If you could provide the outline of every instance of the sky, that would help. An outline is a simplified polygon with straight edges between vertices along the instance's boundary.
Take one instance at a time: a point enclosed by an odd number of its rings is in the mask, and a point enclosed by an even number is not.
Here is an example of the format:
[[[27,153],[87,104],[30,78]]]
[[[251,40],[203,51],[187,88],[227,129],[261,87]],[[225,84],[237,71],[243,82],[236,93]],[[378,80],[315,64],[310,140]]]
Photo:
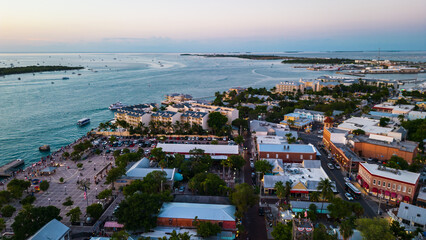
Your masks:
[[[329,51],[374,50],[426,50],[426,0],[359,0],[355,1],[337,0],[190,0],[77,0],[70,1],[60,0],[16,0],[12,1],[0,0],[0,52],[236,52]]]

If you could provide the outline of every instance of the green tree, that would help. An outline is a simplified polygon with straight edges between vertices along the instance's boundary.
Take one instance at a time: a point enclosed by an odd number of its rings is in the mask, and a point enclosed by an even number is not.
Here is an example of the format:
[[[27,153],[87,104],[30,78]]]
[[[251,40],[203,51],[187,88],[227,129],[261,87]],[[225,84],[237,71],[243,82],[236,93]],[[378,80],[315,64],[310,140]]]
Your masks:
[[[271,233],[275,240],[291,240],[292,238],[292,223],[290,222],[286,224],[279,222],[275,225],[272,232]]]
[[[352,133],[356,135],[365,135],[365,131],[361,129],[355,129],[357,130],[353,130]]]
[[[243,184],[237,184],[235,187],[235,191],[230,194],[230,197],[231,201],[237,208],[236,216],[241,218],[248,209],[250,207],[257,203],[258,199],[258,198],[257,194],[256,196],[252,187],[246,183],[241,183]]]
[[[329,200],[333,199],[334,195],[333,188],[335,187],[331,184],[333,183],[327,178],[323,179],[321,177],[319,184],[318,182],[317,190],[320,191],[321,194],[320,194],[323,201],[326,199]],[[321,210],[323,210],[323,205],[322,203]]]
[[[214,134],[215,134],[225,126],[228,121],[228,118],[220,113],[221,112],[214,112],[209,114],[208,120],[207,122],[209,127],[212,128]]]
[[[11,205],[7,205],[1,208],[1,213],[3,217],[11,217],[16,210],[16,208]]]
[[[114,182],[126,173],[125,169],[122,167],[116,167],[109,170],[109,171],[106,178],[106,182],[107,184],[111,183],[112,185],[113,190],[114,188]]]
[[[316,221],[317,217],[317,208],[316,204],[311,203],[309,206],[309,208],[307,212],[308,218],[312,220],[310,221]]]
[[[190,240],[192,235],[188,235],[190,234],[187,232],[182,233],[178,233],[174,230],[173,230],[169,237],[164,236],[164,237],[160,239],[163,240]],[[138,240],[140,240],[139,238]]]
[[[327,229],[323,224],[319,224],[318,227],[314,228],[313,237],[314,240],[337,240],[337,234],[333,235],[330,235],[327,230]]]
[[[1,232],[6,228],[6,224],[4,219],[2,218],[0,218],[0,232]]]
[[[320,192],[316,191],[312,192],[310,194],[310,201],[314,202],[318,202],[320,197]]]
[[[157,215],[162,205],[163,201],[162,197],[158,194],[151,194],[139,192],[128,197],[120,203],[119,207],[115,215],[117,216],[118,222],[123,224],[127,230],[136,230],[143,229],[144,231],[148,231],[156,226]]]
[[[63,158],[68,159],[70,156],[69,152],[64,152],[62,155]]]
[[[79,207],[76,207],[72,209],[65,215],[69,217],[70,217],[70,221],[74,223],[79,222],[80,222],[80,217],[82,213]]]
[[[414,234],[410,232],[409,234],[407,231],[406,231],[404,226],[400,226],[399,222],[395,221],[392,221],[391,226],[390,224],[390,229],[393,234],[396,238],[398,240],[410,240],[414,238]]]
[[[0,206],[4,204],[9,203],[12,197],[12,196],[11,192],[7,191],[3,190],[5,191],[0,191]]]
[[[355,226],[354,227],[354,223],[352,219],[346,219],[340,223],[340,232],[344,240],[346,240],[350,238],[353,234],[354,232],[353,230]]]
[[[64,206],[72,206],[74,202],[72,200],[70,196],[68,197],[67,197],[63,203]]]
[[[96,220],[100,218],[103,212],[103,208],[102,205],[98,203],[93,203],[95,204],[89,205],[86,209],[86,213]]]
[[[216,224],[209,222],[199,222],[197,225],[197,235],[198,235],[204,238],[207,238],[211,236],[214,236],[221,232],[221,227],[217,224]]]
[[[45,191],[47,191],[50,185],[48,181],[44,180],[45,181],[41,181],[40,184],[40,190]]]
[[[379,126],[384,127],[386,127],[390,121],[390,119],[385,117],[381,117],[383,118],[380,118]]]
[[[363,238],[363,239],[370,240],[392,240],[395,238],[394,237],[391,230],[390,229],[389,223],[386,219],[378,218],[361,218],[356,220],[356,228],[360,231]]]
[[[109,138],[109,142],[112,143],[116,141],[118,139],[114,136],[112,136]]]
[[[25,205],[15,218],[12,226],[15,236],[14,236],[16,240],[22,240],[26,239],[37,232],[42,227],[53,219],[61,220],[62,219],[59,215],[60,209],[53,206],[41,207],[34,207],[31,205]]]
[[[166,157],[166,153],[162,151],[162,148],[155,148],[151,150],[151,155],[154,157],[155,161],[159,162],[160,161],[165,159]]]
[[[210,173],[198,173],[192,178],[191,179],[188,184],[189,189],[190,189],[200,195],[219,196],[227,195],[225,194],[228,192],[228,188],[226,185],[225,181],[221,179],[218,175]]]
[[[393,155],[389,160],[386,165],[388,167],[398,169],[407,170],[409,167],[409,165],[406,160],[401,157],[397,156],[398,155]]]
[[[244,140],[243,136],[239,135],[238,136],[234,138],[235,143],[239,145],[243,143],[244,141]]]
[[[97,195],[98,200],[99,199],[105,199],[111,196],[112,196],[112,190],[110,189],[106,189],[102,191]]]
[[[329,210],[330,214],[331,217],[339,219],[343,219],[351,216],[352,212],[352,210],[349,202],[345,201],[340,198],[334,198],[331,202],[331,204],[326,208]]]
[[[7,188],[9,192],[10,192],[12,197],[17,199],[22,197],[22,192],[27,189],[31,186],[31,183],[28,181],[17,179],[13,179],[8,183]]]
[[[124,230],[119,231],[115,232],[114,232],[111,237],[111,240],[126,240],[128,239],[130,235]]]
[[[273,166],[266,160],[259,160],[255,162],[255,168],[257,172],[259,172],[263,173],[263,174],[272,172],[272,170]]]
[[[278,196],[280,203],[284,197],[285,199],[285,188],[282,181],[278,181],[277,183],[276,181],[274,188],[276,192],[277,198]]]
[[[22,205],[31,204],[36,200],[36,197],[34,196],[29,195],[25,197],[25,198],[20,201]]]

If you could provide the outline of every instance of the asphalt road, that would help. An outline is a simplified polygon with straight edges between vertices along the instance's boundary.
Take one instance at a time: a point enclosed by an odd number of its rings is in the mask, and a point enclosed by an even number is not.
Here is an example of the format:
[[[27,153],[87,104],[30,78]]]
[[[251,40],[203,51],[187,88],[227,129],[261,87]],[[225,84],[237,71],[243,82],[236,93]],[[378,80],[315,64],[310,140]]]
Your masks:
[[[342,171],[337,169],[331,170],[328,168],[327,163],[332,163],[328,159],[326,153],[322,148],[318,147],[318,143],[319,143],[323,140],[317,136],[320,134],[311,134],[299,133],[299,136],[306,144],[311,143],[319,150],[321,154],[320,158],[322,167],[332,181],[335,181],[337,189],[341,198],[347,200],[344,196],[345,190],[345,181],[343,178],[345,177]],[[373,204],[366,202],[369,200],[364,199],[366,196],[362,196],[359,200],[353,200],[360,203],[364,209],[364,215],[371,218],[377,216],[377,209],[372,209],[371,206]]]

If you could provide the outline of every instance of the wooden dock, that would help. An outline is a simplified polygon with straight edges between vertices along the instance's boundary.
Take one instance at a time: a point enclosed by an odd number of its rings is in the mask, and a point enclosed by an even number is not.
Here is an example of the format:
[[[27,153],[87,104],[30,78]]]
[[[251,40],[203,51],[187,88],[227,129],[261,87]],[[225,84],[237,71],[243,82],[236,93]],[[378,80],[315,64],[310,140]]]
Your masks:
[[[0,167],[0,177],[7,177],[11,176],[11,172],[18,167],[24,164],[24,161],[21,159],[17,159],[15,160],[10,162]]]

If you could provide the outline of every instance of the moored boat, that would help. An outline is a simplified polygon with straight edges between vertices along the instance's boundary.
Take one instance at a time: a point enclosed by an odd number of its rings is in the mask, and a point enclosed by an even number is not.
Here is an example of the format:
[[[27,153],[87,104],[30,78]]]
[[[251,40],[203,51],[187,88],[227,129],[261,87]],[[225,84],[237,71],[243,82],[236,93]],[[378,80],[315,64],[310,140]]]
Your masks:
[[[83,126],[90,123],[90,119],[88,118],[82,118],[84,119],[80,119],[77,123],[77,125],[82,126]]]
[[[50,146],[48,145],[44,145],[39,147],[39,151],[50,151]]]
[[[127,105],[124,104],[120,102],[115,102],[117,103],[112,104],[109,106],[109,110],[117,110],[127,106]]]

